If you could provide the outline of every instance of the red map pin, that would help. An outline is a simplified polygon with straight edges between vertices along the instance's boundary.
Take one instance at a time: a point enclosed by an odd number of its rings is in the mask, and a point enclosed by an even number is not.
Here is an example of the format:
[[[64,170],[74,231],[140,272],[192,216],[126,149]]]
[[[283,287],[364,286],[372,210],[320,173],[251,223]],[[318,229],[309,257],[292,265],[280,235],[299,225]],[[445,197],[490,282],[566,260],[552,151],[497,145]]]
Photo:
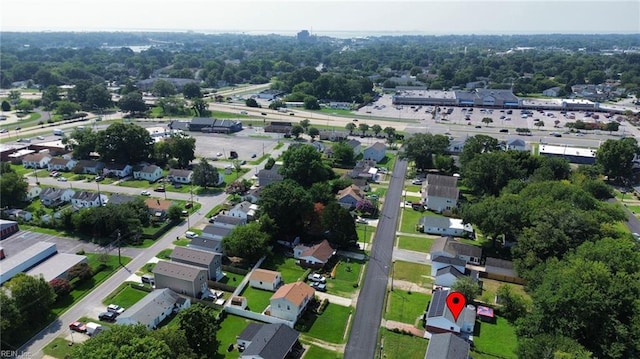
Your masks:
[[[453,315],[456,322],[460,314],[464,308],[466,304],[466,300],[463,294],[459,292],[451,292],[446,299],[446,303],[448,308]]]

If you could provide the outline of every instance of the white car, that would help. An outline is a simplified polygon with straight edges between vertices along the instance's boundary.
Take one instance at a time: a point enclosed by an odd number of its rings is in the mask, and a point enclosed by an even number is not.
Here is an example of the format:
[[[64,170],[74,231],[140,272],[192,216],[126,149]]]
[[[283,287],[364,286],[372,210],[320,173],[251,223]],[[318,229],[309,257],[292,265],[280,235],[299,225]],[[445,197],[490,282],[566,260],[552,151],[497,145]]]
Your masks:
[[[118,314],[124,313],[123,312],[126,310],[122,307],[114,304],[111,304],[107,306],[107,311],[110,312]]]
[[[145,196],[149,196],[152,194],[148,191],[144,190],[142,192],[141,190],[141,195]]]
[[[60,182],[67,182],[67,178],[63,177],[59,177],[58,180]]]
[[[356,219],[356,223],[359,223],[366,224],[369,222],[365,219],[360,217]]]
[[[315,273],[308,275],[308,280],[312,281],[313,282],[325,283],[326,282],[326,278],[323,276],[319,274]]]
[[[185,234],[185,237],[191,239],[199,237],[197,236],[199,235],[191,231],[187,231]]]
[[[40,136],[35,137],[39,140],[45,140],[45,137],[41,136]]]
[[[413,185],[422,185],[423,181],[422,183],[422,180],[418,179],[414,179],[412,182]]]
[[[221,157],[223,154],[220,152],[219,151],[216,155],[217,157]]]

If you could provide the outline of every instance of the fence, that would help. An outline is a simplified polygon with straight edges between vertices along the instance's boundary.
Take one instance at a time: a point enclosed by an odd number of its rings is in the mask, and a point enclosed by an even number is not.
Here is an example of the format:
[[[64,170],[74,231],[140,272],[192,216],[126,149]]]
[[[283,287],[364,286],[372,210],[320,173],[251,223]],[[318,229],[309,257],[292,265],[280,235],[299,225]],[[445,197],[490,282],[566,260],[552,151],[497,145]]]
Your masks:
[[[292,328],[293,328],[295,323],[283,319],[254,312],[242,309],[238,307],[227,305],[224,309],[227,313],[237,315],[246,318],[268,323],[275,324],[284,324]]]

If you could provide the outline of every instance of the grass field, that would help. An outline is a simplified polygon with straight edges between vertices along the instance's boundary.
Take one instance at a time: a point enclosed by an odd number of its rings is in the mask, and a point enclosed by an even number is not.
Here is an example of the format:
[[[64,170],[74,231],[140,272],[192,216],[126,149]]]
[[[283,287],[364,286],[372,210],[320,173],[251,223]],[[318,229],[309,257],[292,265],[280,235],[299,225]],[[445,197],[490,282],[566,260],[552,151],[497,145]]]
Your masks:
[[[406,185],[404,188],[405,191],[409,192],[420,193],[422,186],[416,185]]]
[[[47,355],[52,357],[61,359],[70,356],[74,347],[68,345],[71,343],[63,338],[57,337],[53,341],[43,348],[43,352]]]
[[[180,239],[173,242],[173,244],[177,246],[187,246],[190,242],[190,240],[188,239]]]
[[[149,181],[145,180],[128,180],[119,183],[119,186],[135,188],[143,189],[156,188],[154,187],[158,185],[154,183],[149,183]]]
[[[261,268],[280,272],[284,283],[292,283],[296,281],[304,274],[305,270],[298,266],[294,258],[287,258],[282,255],[271,255],[265,260],[261,266]]]
[[[406,233],[418,233],[416,227],[421,217],[426,216],[433,216],[444,217],[430,211],[421,212],[408,207],[402,209],[402,221],[400,225],[400,231]]]
[[[328,290],[331,294],[335,294],[346,297],[350,297],[357,289],[353,285],[358,282],[360,273],[364,265],[361,263],[354,261],[347,262],[343,259],[338,266],[336,272],[336,277],[332,279],[327,279],[327,286]]]
[[[495,324],[488,323],[477,321],[475,325],[474,338],[475,349],[473,355],[473,359],[493,359],[497,358],[514,359],[518,358],[515,352],[517,346],[517,337],[515,331],[515,327],[502,318],[497,316]]]
[[[352,307],[344,307],[334,304],[329,304],[326,308],[322,315],[316,316],[314,321],[309,331],[304,334],[314,338],[337,344],[344,343],[345,341],[344,335],[349,316],[352,311]]]
[[[371,241],[372,236],[376,230],[376,227],[368,225],[357,223],[356,224],[356,229],[358,236],[358,241],[361,242],[366,243],[370,243]]]
[[[268,291],[254,288],[248,285],[247,285],[241,294],[242,296],[246,297],[249,310],[254,312],[261,313],[270,303],[270,298],[275,293]]]
[[[340,359],[344,356],[340,353],[328,350],[314,345],[310,345],[309,349],[305,352],[305,358],[314,359]]]
[[[429,253],[430,248],[435,241],[435,239],[427,237],[417,237],[403,236],[399,236],[399,240],[398,247],[401,249],[411,250],[425,253]]]
[[[393,269],[393,278],[396,280],[402,280],[414,283],[421,287],[429,287],[434,281],[429,277],[431,273],[431,267],[427,265],[420,264],[401,261],[395,261]]]
[[[385,317],[386,319],[405,323],[413,325],[419,324],[420,319],[426,308],[431,296],[426,294],[410,292],[397,289],[388,293],[387,304],[387,308]]]
[[[512,288],[512,292],[519,295],[523,296],[524,299],[530,303],[532,300],[529,294],[525,291],[523,286],[521,285],[511,283],[507,283],[485,278],[482,278],[483,288],[481,297],[482,301],[489,303],[494,303],[495,298],[497,291],[499,287],[504,285],[508,285]]]
[[[143,298],[148,294],[148,292],[130,287],[130,282],[126,282],[117,288],[117,289],[104,299],[103,304],[107,305],[111,304],[115,304],[120,306],[124,308],[129,308]]]
[[[428,345],[428,340],[410,335],[405,335],[393,332],[385,329],[381,329],[381,340],[383,344],[382,357],[388,359],[425,359],[426,350]]]
[[[170,257],[172,253],[173,250],[168,248],[159,252],[156,256],[157,258],[164,259],[170,259]]]
[[[236,345],[237,341],[236,337],[243,331],[248,324],[253,322],[253,321],[233,315],[227,315],[225,319],[223,320],[217,333],[217,339],[219,343],[218,351],[219,357],[217,358],[237,358],[240,356],[236,348],[231,352],[226,352],[230,344]]]

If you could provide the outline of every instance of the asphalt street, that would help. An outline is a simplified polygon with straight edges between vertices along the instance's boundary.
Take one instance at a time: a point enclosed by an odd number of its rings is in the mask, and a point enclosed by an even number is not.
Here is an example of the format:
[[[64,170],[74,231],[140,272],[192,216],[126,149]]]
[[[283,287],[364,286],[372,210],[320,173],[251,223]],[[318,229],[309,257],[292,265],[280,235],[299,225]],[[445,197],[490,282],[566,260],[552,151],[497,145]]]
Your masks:
[[[363,286],[360,292],[350,335],[345,350],[345,359],[351,359],[372,358],[376,357],[378,332],[381,324],[383,307],[385,298],[392,259],[393,248],[400,206],[399,207],[407,166],[407,160],[398,160],[395,165],[378,225],[372,248]]]

